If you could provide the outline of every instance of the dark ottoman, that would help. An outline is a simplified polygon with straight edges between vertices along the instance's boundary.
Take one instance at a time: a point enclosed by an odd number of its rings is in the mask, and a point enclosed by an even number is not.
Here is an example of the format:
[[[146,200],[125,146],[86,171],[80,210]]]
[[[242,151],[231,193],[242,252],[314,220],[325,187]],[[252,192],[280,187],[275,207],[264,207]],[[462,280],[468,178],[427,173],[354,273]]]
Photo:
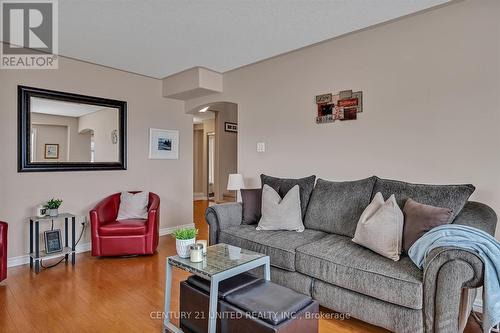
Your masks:
[[[318,329],[318,319],[319,305],[312,298],[271,282],[260,279],[248,274],[242,274],[224,281],[219,286],[218,316],[217,323],[217,332],[224,333],[236,332],[241,333],[315,333]],[[181,313],[180,322],[181,329],[187,333],[206,333],[208,325],[209,287],[209,281],[192,275],[188,280],[181,283],[180,290],[180,309]]]

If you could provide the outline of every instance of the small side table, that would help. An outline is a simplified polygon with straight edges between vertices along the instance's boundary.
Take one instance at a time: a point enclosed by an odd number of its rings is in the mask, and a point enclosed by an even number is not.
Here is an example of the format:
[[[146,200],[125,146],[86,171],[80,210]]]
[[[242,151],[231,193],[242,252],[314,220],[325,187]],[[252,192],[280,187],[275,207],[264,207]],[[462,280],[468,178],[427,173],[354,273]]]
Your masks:
[[[36,274],[40,272],[41,260],[46,259],[46,260],[65,256],[66,263],[68,260],[70,254],[72,265],[75,265],[76,259],[76,254],[75,250],[76,244],[76,215],[66,213],[62,213],[55,217],[46,216],[44,217],[29,217],[30,225],[30,269],[34,266]],[[44,250],[40,250],[40,232],[39,226],[40,222],[54,221],[54,220],[64,219],[64,238],[65,246],[61,252],[47,254]],[[68,224],[71,219],[71,241],[72,239],[71,247],[69,247],[69,239],[68,235],[69,231]]]

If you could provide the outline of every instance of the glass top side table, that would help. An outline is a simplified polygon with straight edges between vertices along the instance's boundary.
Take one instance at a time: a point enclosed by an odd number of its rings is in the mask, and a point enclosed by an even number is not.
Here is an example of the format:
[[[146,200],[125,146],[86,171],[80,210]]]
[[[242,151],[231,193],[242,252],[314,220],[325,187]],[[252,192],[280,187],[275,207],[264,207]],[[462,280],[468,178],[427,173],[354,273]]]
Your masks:
[[[71,255],[71,262],[74,267],[76,260],[76,215],[66,213],[62,213],[57,216],[53,217],[48,216],[40,217],[37,216],[29,217],[30,227],[30,268],[35,269],[35,274],[40,272],[41,261],[65,256],[66,263]],[[56,220],[60,220],[64,218],[64,241],[65,245],[62,252],[52,253],[48,254],[44,250],[40,250],[40,235],[39,229],[40,222],[50,222]],[[72,239],[71,248],[69,245],[69,239],[68,235],[69,231],[68,224],[71,219],[71,241]]]
[[[208,333],[216,333],[216,328],[218,292],[218,286],[221,281],[258,267],[264,266],[264,278],[270,281],[270,261],[269,256],[226,244],[221,243],[207,247],[207,253],[202,262],[196,263],[191,262],[188,258],[181,258],[177,255],[173,256],[167,258],[166,272],[164,320],[164,332],[183,333],[180,329],[174,326],[170,321],[170,309],[172,276],[172,267],[176,267],[194,274],[210,281],[209,320]]]

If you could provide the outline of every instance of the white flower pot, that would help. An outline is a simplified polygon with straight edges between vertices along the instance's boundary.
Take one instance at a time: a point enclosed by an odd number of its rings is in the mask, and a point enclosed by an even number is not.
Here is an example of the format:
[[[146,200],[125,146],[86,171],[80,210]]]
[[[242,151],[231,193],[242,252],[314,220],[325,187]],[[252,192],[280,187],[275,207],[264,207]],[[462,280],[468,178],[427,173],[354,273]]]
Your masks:
[[[58,215],[58,209],[48,209],[49,215],[51,217],[57,217]]]
[[[176,239],[176,250],[179,257],[184,258],[188,258],[190,255],[190,251],[189,246],[195,243],[196,238],[191,238],[193,239],[184,240]]]

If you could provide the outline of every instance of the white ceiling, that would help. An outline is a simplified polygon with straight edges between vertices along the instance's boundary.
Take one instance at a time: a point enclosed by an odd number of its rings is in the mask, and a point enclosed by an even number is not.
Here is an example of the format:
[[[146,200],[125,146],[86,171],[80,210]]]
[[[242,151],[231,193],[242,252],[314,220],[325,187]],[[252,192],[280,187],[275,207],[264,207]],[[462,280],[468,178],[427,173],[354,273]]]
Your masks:
[[[221,72],[226,71],[280,54],[444,3],[449,0],[228,0],[106,0],[59,0],[59,24],[60,54],[79,59],[157,78],[161,78],[195,66],[202,66]]]
[[[60,101],[46,99],[33,97],[30,102],[31,112],[61,116],[78,117],[101,110],[105,107],[102,106],[96,106],[92,105],[75,103]]]
[[[199,124],[203,123],[204,120],[215,119],[215,112],[209,111],[205,111],[207,112],[199,112],[193,115],[193,123],[195,124]]]

